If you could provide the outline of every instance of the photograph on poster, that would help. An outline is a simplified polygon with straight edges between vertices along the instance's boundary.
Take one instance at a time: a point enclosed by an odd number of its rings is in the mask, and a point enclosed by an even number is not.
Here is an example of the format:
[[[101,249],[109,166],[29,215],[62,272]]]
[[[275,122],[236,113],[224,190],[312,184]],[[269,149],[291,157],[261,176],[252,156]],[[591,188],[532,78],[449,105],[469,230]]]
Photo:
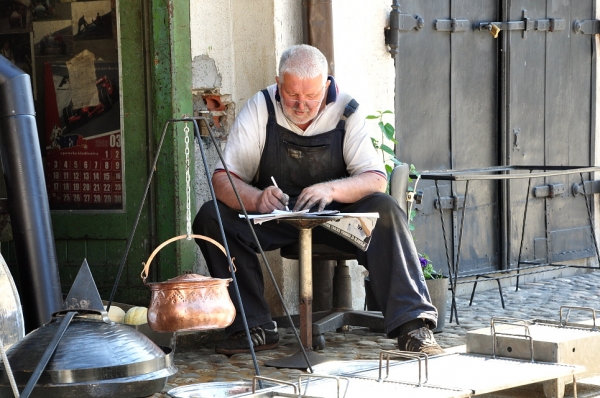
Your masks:
[[[112,38],[112,20],[110,0],[104,1],[92,1],[71,3],[72,23],[72,33],[75,40],[87,40]]]
[[[27,74],[32,75],[33,70],[32,66],[30,33],[16,33],[14,34],[0,34],[0,54],[16,65]]]
[[[41,0],[36,2],[34,1],[32,5],[32,17],[34,22],[39,21],[52,19],[56,20],[71,19],[71,5],[67,3],[63,3],[58,0]]]
[[[33,3],[29,0],[0,0],[0,33],[14,33],[31,31],[32,17],[31,7]]]
[[[73,54],[73,38],[70,20],[49,20],[45,21],[36,21],[33,23],[34,41],[35,56],[51,56]]]

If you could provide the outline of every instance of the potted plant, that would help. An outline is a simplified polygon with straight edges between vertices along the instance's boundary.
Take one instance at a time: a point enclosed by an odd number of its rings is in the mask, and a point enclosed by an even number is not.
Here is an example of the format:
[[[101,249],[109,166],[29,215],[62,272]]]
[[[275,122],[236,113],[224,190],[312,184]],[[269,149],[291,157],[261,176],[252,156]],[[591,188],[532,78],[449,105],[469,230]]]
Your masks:
[[[445,325],[448,294],[448,278],[440,272],[435,271],[432,263],[427,254],[423,254],[419,253],[419,258],[420,262],[432,303],[436,307],[438,314],[438,318],[437,327],[432,331],[435,333],[441,332]]]

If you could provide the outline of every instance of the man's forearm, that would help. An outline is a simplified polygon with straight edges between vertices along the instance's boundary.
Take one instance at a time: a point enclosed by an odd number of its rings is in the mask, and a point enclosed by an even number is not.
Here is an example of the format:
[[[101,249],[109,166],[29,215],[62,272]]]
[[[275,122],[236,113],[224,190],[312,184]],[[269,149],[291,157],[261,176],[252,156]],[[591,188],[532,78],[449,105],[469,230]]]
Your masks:
[[[217,199],[233,209],[241,210],[241,207],[230,182],[225,172],[217,172],[212,176],[212,181]],[[245,207],[246,211],[253,212],[257,212],[257,203],[262,191],[242,181],[234,176],[232,176],[237,191]]]
[[[367,172],[354,176],[329,182],[333,190],[332,196],[334,201],[341,203],[353,203],[371,194],[379,192],[385,192],[387,184],[387,181],[384,177],[377,173]]]

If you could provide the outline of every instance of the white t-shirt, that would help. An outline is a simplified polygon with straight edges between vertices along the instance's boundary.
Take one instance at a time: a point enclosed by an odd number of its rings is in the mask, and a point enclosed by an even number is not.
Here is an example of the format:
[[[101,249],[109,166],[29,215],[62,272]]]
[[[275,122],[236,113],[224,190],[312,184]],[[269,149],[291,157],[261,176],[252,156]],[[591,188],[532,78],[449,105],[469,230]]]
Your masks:
[[[235,120],[230,132],[224,153],[224,158],[230,172],[236,175],[245,182],[250,184],[257,173],[265,144],[268,115],[266,101],[262,92],[258,92],[248,100]],[[343,154],[349,176],[357,175],[367,172],[374,172],[386,176],[385,168],[381,157],[373,147],[364,116],[359,107],[346,121],[346,130],[343,146]],[[299,135],[312,136],[327,132],[334,129],[343,114],[345,107],[352,97],[345,93],[338,92],[334,101],[329,103],[315,118],[304,132],[284,116],[280,103],[275,100],[277,85],[273,84],[267,88],[275,109],[277,124]],[[216,171],[224,169],[220,161],[216,167]],[[328,100],[332,100],[330,93]]]

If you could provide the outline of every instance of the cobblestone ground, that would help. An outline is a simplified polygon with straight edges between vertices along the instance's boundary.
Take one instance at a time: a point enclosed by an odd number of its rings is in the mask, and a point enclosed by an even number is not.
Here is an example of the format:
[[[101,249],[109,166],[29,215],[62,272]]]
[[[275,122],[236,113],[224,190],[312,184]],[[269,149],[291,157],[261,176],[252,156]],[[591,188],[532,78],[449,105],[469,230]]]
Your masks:
[[[437,342],[445,349],[459,352],[463,350],[467,331],[489,326],[491,317],[507,317],[525,319],[541,319],[558,320],[560,306],[577,306],[599,308],[598,301],[600,293],[600,272],[560,278],[546,281],[522,284],[517,292],[513,287],[504,287],[504,298],[507,309],[502,309],[498,289],[477,292],[473,305],[469,306],[469,296],[457,296],[457,308],[460,325],[447,320],[444,330],[436,335]],[[178,386],[207,382],[216,382],[250,380],[256,374],[250,354],[240,354],[229,357],[215,353],[209,346],[175,353],[175,362],[179,371],[170,378],[162,392],[155,394],[152,398],[169,397],[168,391]],[[378,333],[374,333],[362,328],[352,328],[346,333],[326,333],[326,347],[320,354],[339,360],[377,359],[381,350],[397,349],[396,341]],[[262,376],[295,382],[302,371],[268,367],[263,364],[270,359],[282,358],[297,352],[299,348],[291,329],[280,329],[281,341],[278,349],[257,353],[258,368]],[[478,396],[488,398],[521,397],[545,397],[541,382],[524,387],[510,389]],[[600,397],[600,377],[588,377],[577,382],[577,397]],[[570,320],[590,319],[590,313],[578,312],[571,313]],[[565,387],[565,397],[569,398],[575,396],[571,384]]]

